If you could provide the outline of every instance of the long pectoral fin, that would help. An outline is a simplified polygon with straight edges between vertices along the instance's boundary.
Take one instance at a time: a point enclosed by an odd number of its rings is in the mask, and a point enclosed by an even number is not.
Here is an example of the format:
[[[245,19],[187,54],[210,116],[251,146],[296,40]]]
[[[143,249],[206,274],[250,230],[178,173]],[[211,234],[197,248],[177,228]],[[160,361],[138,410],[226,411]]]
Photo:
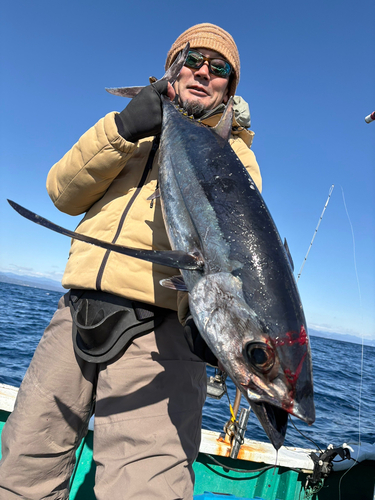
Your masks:
[[[116,244],[111,243],[69,230],[57,225],[12,201],[8,200],[9,204],[21,215],[27,219],[37,224],[45,227],[53,231],[90,244],[128,256],[169,267],[181,269],[192,270],[201,269],[204,263],[201,255],[188,253],[180,251],[161,251],[147,250],[131,248]]]

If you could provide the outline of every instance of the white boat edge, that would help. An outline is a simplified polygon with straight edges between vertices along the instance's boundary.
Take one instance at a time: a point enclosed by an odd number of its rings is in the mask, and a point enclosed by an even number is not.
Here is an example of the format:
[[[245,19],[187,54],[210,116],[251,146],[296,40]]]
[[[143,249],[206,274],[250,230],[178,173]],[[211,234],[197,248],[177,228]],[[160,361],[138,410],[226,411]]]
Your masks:
[[[15,402],[18,392],[18,388],[8,385],[0,383],[0,410],[11,412],[13,411]]]
[[[270,465],[275,465],[294,469],[300,469],[306,472],[311,472],[313,469],[313,462],[309,455],[312,452],[316,452],[316,449],[309,449],[293,447],[281,447],[277,454],[273,446],[269,443],[246,439],[241,447],[237,459],[242,460]],[[229,457],[231,449],[230,444],[221,438],[221,434],[218,432],[202,429],[200,452],[206,454],[225,457]],[[0,383],[0,409],[9,412],[13,411],[15,402],[18,392],[18,388],[8,385]],[[361,446],[351,444],[350,446],[355,453],[351,455],[359,462],[367,459],[371,460],[375,460],[375,444],[362,443]],[[347,469],[353,465],[353,461],[345,461],[338,464],[334,464],[334,470],[340,470]],[[91,419],[89,429],[93,429],[93,422]]]

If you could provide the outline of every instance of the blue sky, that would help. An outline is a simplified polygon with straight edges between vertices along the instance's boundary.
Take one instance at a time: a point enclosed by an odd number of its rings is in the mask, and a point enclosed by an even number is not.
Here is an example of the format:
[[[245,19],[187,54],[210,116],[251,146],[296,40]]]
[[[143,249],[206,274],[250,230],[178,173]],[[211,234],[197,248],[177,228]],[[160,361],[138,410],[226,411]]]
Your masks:
[[[121,110],[129,101],[105,93],[105,87],[147,84],[149,75],[162,76],[166,53],[179,34],[193,24],[207,22],[218,24],[232,34],[238,46],[241,59],[241,79],[237,93],[249,102],[255,135],[253,148],[261,168],[264,186],[263,195],[283,238],[287,238],[298,274],[331,187],[336,186],[298,284],[309,327],[320,331],[346,333],[375,339],[375,123],[365,124],[364,117],[375,110],[375,36],[373,25],[375,6],[374,1],[318,0],[314,2],[263,0],[246,0],[232,4],[221,0],[201,2],[143,2],[68,0],[64,2],[20,0],[16,2],[3,2],[0,29],[1,73],[0,165],[1,173],[0,198],[0,270],[61,279],[67,259],[70,241],[23,219],[8,206],[7,197],[61,225],[74,230],[80,219],[57,212],[47,194],[44,183],[50,167],[63,156],[85,131],[109,111]]]

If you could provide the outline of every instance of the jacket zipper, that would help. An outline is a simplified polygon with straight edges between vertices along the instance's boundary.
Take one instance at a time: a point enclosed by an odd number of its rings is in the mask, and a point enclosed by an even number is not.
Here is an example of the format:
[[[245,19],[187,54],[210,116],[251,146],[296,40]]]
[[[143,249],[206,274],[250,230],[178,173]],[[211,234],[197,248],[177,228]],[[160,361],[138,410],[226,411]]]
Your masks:
[[[120,235],[127,215],[131,207],[134,203],[141,190],[145,183],[149,172],[151,171],[156,152],[159,146],[160,136],[155,136],[152,145],[141,179],[136,189],[128,203],[123,212],[115,235],[111,243],[114,244],[118,239]],[[104,256],[100,267],[98,273],[96,283],[96,290],[101,291],[102,280],[104,272],[111,250],[107,250]]]

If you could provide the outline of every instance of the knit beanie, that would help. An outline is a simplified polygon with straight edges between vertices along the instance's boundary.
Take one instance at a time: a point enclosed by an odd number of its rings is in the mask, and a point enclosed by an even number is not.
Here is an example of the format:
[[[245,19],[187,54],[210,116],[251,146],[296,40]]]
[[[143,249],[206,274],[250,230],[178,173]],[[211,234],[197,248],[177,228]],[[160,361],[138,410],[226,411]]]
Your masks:
[[[204,23],[193,26],[180,35],[174,43],[168,53],[165,66],[166,71],[169,68],[179,52],[185,47],[188,41],[190,44],[190,48],[201,48],[213,50],[221,54],[231,65],[233,69],[229,82],[229,96],[234,96],[240,77],[240,60],[237,47],[231,35],[220,27],[209,23]]]

